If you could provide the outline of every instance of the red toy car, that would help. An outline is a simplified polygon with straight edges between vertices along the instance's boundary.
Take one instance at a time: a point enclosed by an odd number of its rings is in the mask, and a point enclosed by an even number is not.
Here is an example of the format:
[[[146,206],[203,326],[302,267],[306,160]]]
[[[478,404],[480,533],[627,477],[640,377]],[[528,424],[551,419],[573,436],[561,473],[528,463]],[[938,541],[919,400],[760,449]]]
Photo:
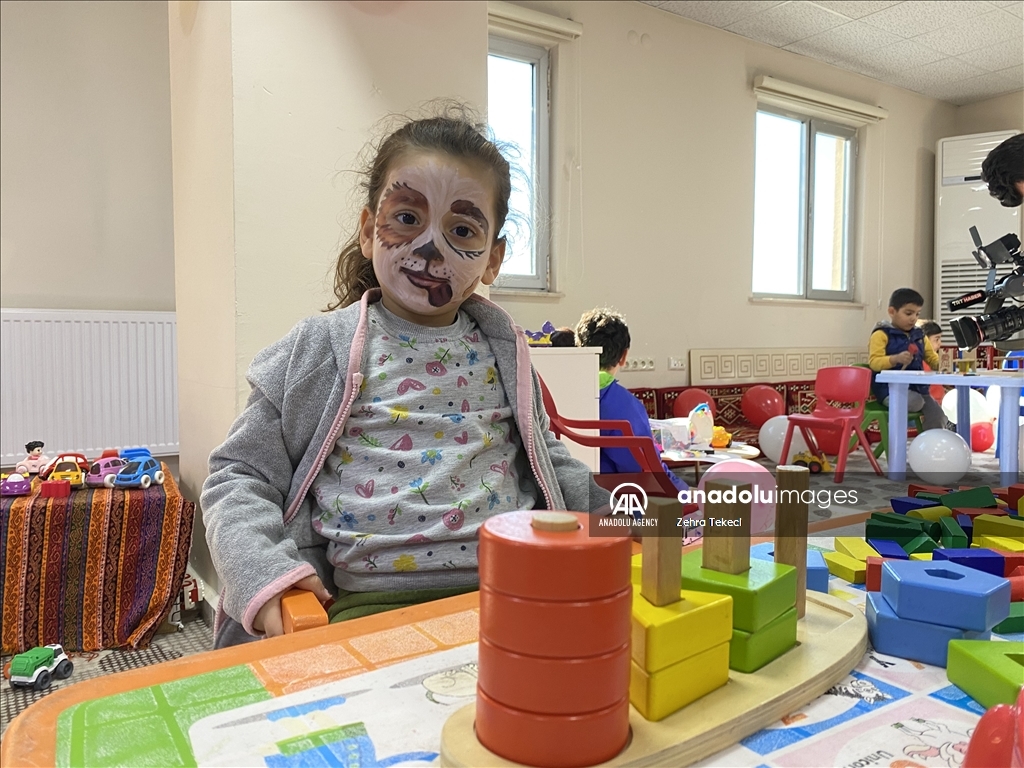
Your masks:
[[[90,462],[83,454],[77,453],[62,453],[39,471],[39,477],[43,480],[48,479],[57,465],[64,462],[76,462],[83,473],[88,473],[90,466]]]

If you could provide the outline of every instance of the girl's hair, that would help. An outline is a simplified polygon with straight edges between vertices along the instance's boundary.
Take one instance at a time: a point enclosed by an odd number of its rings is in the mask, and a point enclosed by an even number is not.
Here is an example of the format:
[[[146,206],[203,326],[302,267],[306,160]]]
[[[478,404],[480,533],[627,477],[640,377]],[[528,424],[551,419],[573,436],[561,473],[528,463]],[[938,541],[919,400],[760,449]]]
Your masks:
[[[510,165],[495,142],[487,138],[485,125],[464,105],[443,105],[440,115],[423,119],[410,120],[384,138],[363,170],[361,186],[366,194],[364,205],[372,211],[376,212],[385,181],[395,162],[407,154],[418,151],[442,154],[482,166],[491,172],[495,188],[496,224],[493,231],[500,234],[507,218],[511,184]],[[339,254],[334,273],[334,301],[326,307],[329,311],[358,302],[366,290],[380,286],[371,261],[363,256],[357,231]]]
[[[922,323],[920,325],[925,336],[941,335],[942,331],[941,327],[937,322],[929,320]]]
[[[550,342],[552,347],[576,347],[576,339],[574,331],[570,328],[566,327],[560,327],[550,334]]]
[[[601,369],[608,369],[618,364],[624,352],[630,348],[631,341],[629,331],[623,316],[619,313],[609,309],[593,309],[582,316],[576,328],[577,344],[582,347],[597,346],[604,347],[598,361]]]

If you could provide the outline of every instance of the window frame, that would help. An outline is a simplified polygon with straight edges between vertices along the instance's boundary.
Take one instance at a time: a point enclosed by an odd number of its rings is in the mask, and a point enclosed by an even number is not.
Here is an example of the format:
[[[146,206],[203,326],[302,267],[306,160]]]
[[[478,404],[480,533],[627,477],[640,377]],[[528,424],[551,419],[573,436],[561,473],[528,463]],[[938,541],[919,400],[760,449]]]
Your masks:
[[[857,159],[859,155],[858,130],[851,126],[818,118],[773,105],[758,104],[755,114],[764,113],[799,121],[802,127],[801,152],[800,220],[801,224],[797,257],[798,283],[802,288],[802,293],[786,294],[754,291],[752,270],[751,290],[753,298],[822,301],[853,303],[855,299],[855,222]],[[839,137],[849,141],[849,158],[845,184],[844,248],[846,291],[813,289],[814,175],[816,160],[815,140],[818,134]],[[753,271],[753,245],[752,241],[751,263]],[[755,174],[756,170],[756,144],[755,140]]]
[[[548,292],[550,288],[551,251],[550,234],[550,183],[551,65],[549,49],[542,45],[520,42],[491,32],[488,36],[488,59],[491,55],[532,64],[534,68],[534,160],[533,177],[528,186],[532,204],[531,220],[525,223],[532,237],[534,273],[530,275],[511,275],[500,273],[492,287],[502,290],[518,290],[536,292]]]

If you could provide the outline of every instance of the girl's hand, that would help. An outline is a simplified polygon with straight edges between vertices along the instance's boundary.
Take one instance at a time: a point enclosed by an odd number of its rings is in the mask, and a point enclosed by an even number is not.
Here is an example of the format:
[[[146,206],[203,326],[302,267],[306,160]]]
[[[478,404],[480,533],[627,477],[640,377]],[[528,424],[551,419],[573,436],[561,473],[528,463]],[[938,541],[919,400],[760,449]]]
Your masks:
[[[312,592],[321,603],[331,599],[331,594],[324,586],[316,574],[306,577],[274,596],[263,605],[257,613],[253,621],[253,627],[256,631],[264,633],[268,637],[273,637],[283,634],[283,624],[281,612],[281,598],[289,590],[298,589]]]

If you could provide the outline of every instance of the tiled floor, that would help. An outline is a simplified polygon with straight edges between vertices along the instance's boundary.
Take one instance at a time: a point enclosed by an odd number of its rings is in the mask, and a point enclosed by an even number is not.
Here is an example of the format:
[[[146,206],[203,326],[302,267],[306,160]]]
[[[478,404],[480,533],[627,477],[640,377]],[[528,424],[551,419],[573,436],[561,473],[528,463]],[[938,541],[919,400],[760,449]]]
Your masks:
[[[157,635],[148,649],[135,651],[105,651],[86,653],[68,653],[75,668],[71,677],[63,681],[55,680],[47,690],[39,692],[24,688],[12,688],[6,677],[0,684],[0,735],[5,730],[12,719],[29,705],[62,687],[93,678],[155,664],[212,649],[212,632],[199,616],[185,624],[183,631]],[[11,656],[4,656],[1,661],[4,666],[11,660]]]

